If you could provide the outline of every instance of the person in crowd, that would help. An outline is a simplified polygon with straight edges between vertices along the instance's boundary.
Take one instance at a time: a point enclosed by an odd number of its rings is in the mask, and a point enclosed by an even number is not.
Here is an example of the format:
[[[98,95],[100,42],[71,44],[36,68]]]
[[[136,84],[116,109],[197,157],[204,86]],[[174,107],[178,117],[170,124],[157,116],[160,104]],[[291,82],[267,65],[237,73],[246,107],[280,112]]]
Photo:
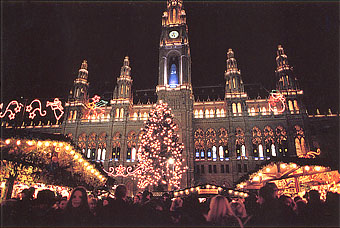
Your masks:
[[[173,200],[171,205],[170,208],[170,217],[173,225],[180,225],[181,220],[182,216],[182,212],[183,200],[179,197],[178,197]]]
[[[229,202],[224,196],[218,195],[212,198],[210,203],[210,207],[207,218],[207,222],[211,225],[216,226],[222,226],[239,227],[243,227],[243,226],[239,218],[236,217],[232,209]]]
[[[298,226],[302,226],[306,224],[307,224],[307,217],[308,219],[307,210],[307,204],[300,196],[300,200],[298,200],[295,202],[296,206],[296,208],[295,212],[297,216],[296,225]],[[294,199],[295,200],[296,196]]]
[[[329,226],[338,227],[340,226],[339,217],[339,205],[340,207],[339,201],[340,195],[336,193],[331,192],[327,192],[326,196],[325,207],[325,218],[326,224],[324,225]]]
[[[15,219],[18,226],[29,226],[30,224],[33,207],[33,194],[32,189],[24,189],[21,193],[21,200],[18,201],[17,206],[17,210],[15,214]]]
[[[147,190],[145,190],[142,195],[142,202],[141,202],[143,206],[145,204],[153,198],[153,194]]]
[[[60,219],[55,216],[57,216],[55,208],[53,208],[53,204],[54,205],[56,200],[54,192],[50,190],[46,189],[38,192],[37,197],[34,204],[33,210],[31,216],[31,225],[34,226],[53,226],[57,225],[57,220]]]
[[[97,199],[95,198],[90,198],[89,201],[89,207],[91,212],[95,217],[97,214],[97,210],[96,212],[97,206]]]
[[[59,209],[64,210],[66,207],[68,200],[67,202],[67,197],[62,197],[59,204]]]
[[[206,221],[204,216],[203,213],[202,208],[199,202],[199,200],[197,194],[189,194],[188,196],[183,199],[182,214],[181,224],[184,226],[202,226],[206,225]]]
[[[245,200],[244,205],[248,216],[248,220],[247,221],[245,225],[244,223],[244,226],[248,226],[248,224],[254,224],[254,216],[259,210],[259,204],[257,202],[257,196],[254,194],[249,194],[249,196],[245,198]]]
[[[169,212],[170,210],[171,204],[172,204],[169,193],[163,193],[162,196],[162,201],[164,210]]]
[[[132,208],[128,201],[127,200],[127,189],[125,185],[121,184],[120,183],[115,190],[115,199],[110,202],[109,203],[104,210],[105,210],[106,215],[104,219],[105,223],[104,225],[115,226],[128,226],[133,224],[133,219],[130,215]]]
[[[247,214],[247,212],[244,203],[240,200],[236,200],[238,201],[234,201],[231,203],[231,207],[235,215],[236,216],[240,219],[243,225],[247,224],[247,223],[250,218]]]
[[[296,225],[297,221],[297,215],[295,211],[296,209],[296,205],[292,198],[286,195],[281,195],[279,198],[279,209],[281,216],[282,220],[281,221],[281,225],[288,226],[292,226]]]
[[[316,190],[312,190],[308,192],[307,196],[308,200],[307,207],[307,216],[308,216],[307,220],[306,220],[309,226],[323,226],[326,224],[325,215],[325,206],[323,202],[321,201],[320,197],[320,193]]]
[[[60,225],[69,226],[90,226],[95,225],[94,222],[94,218],[90,210],[88,203],[88,198],[86,190],[84,187],[79,186],[74,189],[71,193],[70,198],[67,204],[63,214],[62,224]]]

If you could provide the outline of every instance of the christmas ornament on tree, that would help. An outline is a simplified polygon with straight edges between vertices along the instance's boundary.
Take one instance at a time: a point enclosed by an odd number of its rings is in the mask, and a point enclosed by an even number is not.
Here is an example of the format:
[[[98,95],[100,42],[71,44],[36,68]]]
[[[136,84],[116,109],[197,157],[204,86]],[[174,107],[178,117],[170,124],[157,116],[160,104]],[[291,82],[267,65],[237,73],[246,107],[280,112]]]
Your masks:
[[[138,168],[142,171],[137,173],[138,181],[138,187],[143,189],[149,186],[157,186],[161,184],[167,184],[169,188],[179,188],[182,175],[186,169],[183,165],[182,152],[184,148],[184,144],[179,142],[179,136],[175,132],[176,126],[171,110],[166,103],[160,101],[150,113],[145,126],[141,131],[139,147],[137,155],[138,159]]]

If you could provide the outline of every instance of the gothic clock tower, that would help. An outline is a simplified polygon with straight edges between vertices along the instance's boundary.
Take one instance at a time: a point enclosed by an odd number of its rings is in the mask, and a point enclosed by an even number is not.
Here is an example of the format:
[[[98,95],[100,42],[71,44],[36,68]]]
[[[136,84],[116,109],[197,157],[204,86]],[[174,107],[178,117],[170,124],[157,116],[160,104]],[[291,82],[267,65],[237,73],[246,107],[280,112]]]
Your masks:
[[[178,129],[178,133],[182,142],[184,143],[185,147],[183,152],[184,164],[189,167],[183,178],[181,186],[185,187],[193,185],[193,152],[193,137],[192,132],[193,128],[192,124],[193,114],[193,101],[194,101],[191,82],[191,61],[188,34],[188,28],[186,22],[186,16],[182,0],[167,0],[167,10],[163,13],[162,20],[162,29],[160,38],[159,57],[159,75],[158,84],[156,89],[158,100],[168,103],[173,113]]]

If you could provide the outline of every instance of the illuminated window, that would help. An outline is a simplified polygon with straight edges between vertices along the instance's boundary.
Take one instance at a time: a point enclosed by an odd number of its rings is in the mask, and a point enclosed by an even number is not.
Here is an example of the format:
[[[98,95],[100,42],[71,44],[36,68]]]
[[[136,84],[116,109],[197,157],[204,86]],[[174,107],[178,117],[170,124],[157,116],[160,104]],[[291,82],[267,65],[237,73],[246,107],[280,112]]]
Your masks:
[[[122,95],[124,90],[123,87],[123,85],[121,85],[121,91],[120,89],[121,93],[120,94]]]
[[[264,106],[262,109],[262,114],[264,115],[268,114],[266,112],[266,108]]]
[[[124,114],[124,109],[122,107],[120,110],[120,118],[122,121]]]
[[[113,147],[112,150],[112,159],[115,161],[119,161],[120,159],[120,148],[118,145],[117,147]]]
[[[214,116],[214,110],[212,108],[210,111],[210,118],[213,118]]]
[[[241,103],[238,103],[237,105],[238,113],[242,113],[242,110]]]
[[[144,111],[143,118],[145,120],[147,120],[148,114],[145,112]]]
[[[209,110],[207,108],[205,111],[205,118],[209,118]]]
[[[203,118],[203,110],[200,110],[199,113],[199,118]]]
[[[259,148],[259,157],[262,158],[264,157],[264,154],[263,147],[260,143]]]
[[[118,119],[119,117],[119,107],[118,109],[117,107],[116,112],[115,118]]]
[[[133,119],[136,120],[138,119],[138,114],[135,112],[133,116]]]
[[[96,153],[96,149],[94,148],[92,148],[91,151],[91,159],[94,160],[95,158]]]
[[[232,103],[232,111],[235,115],[237,113],[236,104],[234,103]]]
[[[126,95],[128,95],[129,88],[127,84],[126,87]]]
[[[223,159],[224,155],[223,157],[224,153],[223,146],[219,146],[219,156],[220,160],[224,160]]]
[[[204,159],[205,157],[205,153],[204,149],[201,149],[200,153],[201,155],[201,159]]]
[[[73,116],[71,115],[73,115],[73,111],[70,111],[69,115],[68,120],[71,120]]]
[[[228,146],[225,146],[223,147],[224,151],[224,157],[227,159],[229,159],[229,155]]]
[[[131,153],[131,160],[133,163],[136,159],[136,149],[137,148],[133,147]]]
[[[235,90],[236,86],[235,78],[232,79],[233,83],[233,87]]]
[[[241,156],[243,157],[247,156],[246,155],[245,145],[242,145],[241,148]]]
[[[198,115],[198,110],[195,110],[194,114],[194,118],[198,118],[199,116],[198,117],[199,113]]]
[[[241,145],[236,145],[236,155],[239,160],[241,156]]]
[[[275,108],[274,106],[273,111],[274,111],[274,115],[278,115],[279,114],[276,106]]]
[[[98,149],[97,160],[101,160],[101,155],[102,151],[100,147],[99,149]]]
[[[211,148],[208,148],[207,151],[207,158],[210,159],[211,159],[212,155],[212,151]]]
[[[102,153],[101,160],[105,160],[106,154],[106,150],[105,147],[102,151]]]
[[[255,116],[255,108],[253,106],[251,109],[251,116]]]
[[[216,146],[213,146],[212,149],[212,157],[215,162],[217,158],[217,151]]]
[[[200,158],[199,148],[198,150],[196,147],[195,154],[195,158],[198,159]]]
[[[271,153],[273,157],[276,157],[277,156],[276,153],[275,145],[273,143],[271,146]]]
[[[222,107],[221,112],[221,117],[225,117],[225,111]]]
[[[87,156],[87,158],[90,158],[91,156],[91,149],[88,149]]]
[[[297,112],[299,111],[299,107],[297,101],[298,100],[294,100],[294,107]]]
[[[295,113],[294,112],[293,104],[291,100],[288,101],[288,106],[291,113]]]
[[[217,109],[216,111],[216,115],[217,117],[221,117],[220,109]]]
[[[127,150],[127,157],[126,158],[128,162],[131,160],[131,152],[132,148],[130,147],[128,147]]]

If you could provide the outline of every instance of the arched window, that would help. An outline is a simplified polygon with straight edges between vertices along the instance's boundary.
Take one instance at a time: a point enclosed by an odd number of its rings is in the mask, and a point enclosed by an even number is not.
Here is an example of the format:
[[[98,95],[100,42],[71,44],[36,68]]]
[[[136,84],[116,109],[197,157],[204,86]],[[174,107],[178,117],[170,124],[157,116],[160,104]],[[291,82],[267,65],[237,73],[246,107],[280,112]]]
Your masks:
[[[73,119],[74,121],[77,117],[77,110],[74,111]]]
[[[119,108],[117,108],[116,111],[115,118],[118,119],[119,117]]]
[[[271,144],[271,154],[274,158],[275,157],[277,156],[275,146],[274,144]]]
[[[124,116],[124,109],[122,107],[120,110],[120,119],[122,120]]]
[[[225,117],[225,111],[222,107],[221,112],[221,117]]]
[[[237,112],[236,104],[234,103],[232,103],[232,111],[235,115]]]
[[[200,153],[201,155],[201,159],[205,159],[205,153],[204,149],[201,149]]]
[[[216,146],[213,146],[212,149],[212,157],[215,162],[217,159],[217,151]]]
[[[293,104],[291,100],[288,101],[288,106],[291,113],[295,113],[294,112]]]
[[[259,156],[260,158],[264,158],[263,146],[260,144],[259,147]]]
[[[102,151],[102,153],[101,160],[105,161],[106,155],[106,150],[105,147]]]
[[[235,90],[236,86],[235,78],[232,79],[233,83],[233,87]]]
[[[207,108],[205,111],[205,118],[209,118],[209,110]]]
[[[133,119],[136,120],[138,119],[138,114],[135,112],[134,111]]]
[[[302,157],[306,155],[307,154],[307,150],[305,142],[304,130],[299,126],[297,124],[295,127],[296,132],[295,135],[295,141],[296,153],[298,157]]]
[[[244,132],[241,128],[237,127],[235,130],[235,134],[236,138],[235,140],[236,148],[236,153],[237,159],[239,159],[244,156],[245,156],[245,147],[241,147],[245,145],[244,136]]]
[[[245,145],[242,145],[241,148],[241,155],[242,157],[246,157],[246,154]]]
[[[214,110],[212,109],[210,109],[210,118],[213,118],[214,116]]]
[[[278,156],[285,156],[288,151],[287,135],[286,131],[282,126],[278,126],[275,131],[276,131],[277,145]]]
[[[120,91],[121,93],[120,94],[122,95],[124,90],[123,87],[123,85],[121,85],[121,90]]]
[[[87,156],[87,158],[91,158],[91,149],[88,149]]]
[[[216,112],[216,117],[221,117],[220,109],[217,109]]]
[[[203,110],[200,110],[199,113],[199,118],[203,118]]]
[[[251,109],[251,116],[255,116],[255,108],[253,106]]]
[[[220,160],[223,160],[224,156],[224,153],[223,146],[219,146],[219,156]]]
[[[297,101],[298,100],[294,100],[294,107],[297,112],[299,112],[299,107]]]
[[[148,114],[145,112],[144,111],[143,118],[145,120],[147,120]]]
[[[262,115],[266,115],[267,113],[266,112],[266,108],[264,106],[262,109]]]
[[[137,148],[133,147],[131,153],[131,160],[133,163],[136,159],[136,149]]]
[[[241,103],[238,103],[237,105],[238,113],[241,114],[242,112],[242,110]]]
[[[68,120],[71,120],[73,117],[73,111],[70,111],[69,113]]]
[[[199,113],[198,115],[198,110],[195,110],[194,114],[194,118],[198,118],[199,116],[198,117]]]
[[[102,150],[100,147],[97,152],[98,152],[97,155],[97,161],[101,160]]]

